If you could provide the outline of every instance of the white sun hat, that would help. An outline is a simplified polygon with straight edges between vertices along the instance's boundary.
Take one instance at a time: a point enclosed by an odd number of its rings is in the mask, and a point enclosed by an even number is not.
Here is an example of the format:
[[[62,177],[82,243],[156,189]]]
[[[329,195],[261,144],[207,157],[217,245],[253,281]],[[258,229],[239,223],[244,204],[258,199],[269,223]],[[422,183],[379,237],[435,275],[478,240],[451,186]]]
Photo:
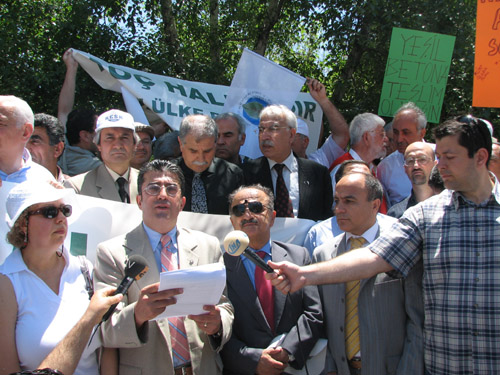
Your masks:
[[[16,221],[25,209],[35,204],[57,201],[57,200],[64,199],[65,203],[70,203],[71,197],[75,197],[75,193],[73,189],[58,188],[48,182],[36,183],[25,181],[12,188],[8,194],[6,202],[6,221],[10,228],[12,228]]]

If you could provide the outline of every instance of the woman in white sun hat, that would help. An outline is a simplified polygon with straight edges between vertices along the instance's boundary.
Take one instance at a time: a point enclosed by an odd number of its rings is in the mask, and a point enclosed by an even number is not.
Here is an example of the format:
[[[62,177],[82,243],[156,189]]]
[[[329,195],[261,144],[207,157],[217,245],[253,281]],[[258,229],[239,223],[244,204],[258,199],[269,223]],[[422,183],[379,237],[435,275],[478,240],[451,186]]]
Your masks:
[[[23,182],[17,185],[9,192],[6,203],[7,220],[10,230],[7,235],[7,241],[14,246],[14,250],[0,267],[0,375],[7,374],[23,370],[34,370],[76,324],[87,310],[92,289],[90,277],[86,276],[86,269],[91,275],[93,265],[85,259],[79,259],[71,255],[63,245],[68,229],[67,219],[72,213],[72,206],[68,204],[74,193],[71,189],[61,189],[47,183],[37,184]],[[90,375],[99,375],[98,358],[97,354],[101,343],[98,333],[85,349],[73,374]],[[104,350],[103,361],[106,365],[100,373],[117,374],[114,350]]]

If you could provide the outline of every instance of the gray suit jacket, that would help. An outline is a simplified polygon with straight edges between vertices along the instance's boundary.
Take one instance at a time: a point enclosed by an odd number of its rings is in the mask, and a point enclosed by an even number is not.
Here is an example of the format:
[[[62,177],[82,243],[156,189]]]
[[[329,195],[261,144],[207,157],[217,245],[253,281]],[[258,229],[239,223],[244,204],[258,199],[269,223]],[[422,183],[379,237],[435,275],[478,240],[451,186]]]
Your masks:
[[[307,358],[312,348],[323,332],[323,322],[321,306],[317,286],[309,286],[300,291],[291,294],[289,298],[282,293],[275,290],[274,296],[275,328],[276,332],[272,332],[263,312],[255,290],[249,278],[241,258],[224,254],[224,259],[226,266],[228,296],[234,307],[235,315],[232,336],[221,352],[224,365],[224,374],[254,374],[263,349],[267,348],[274,337],[283,333],[287,334],[281,346],[294,356],[296,360],[289,364],[300,369],[304,364],[303,356]],[[272,241],[272,260],[276,262],[287,261],[300,265],[309,264],[310,258],[307,249],[299,246]],[[299,330],[302,346],[301,350],[297,330]]]
[[[143,255],[149,265],[149,271],[139,280],[133,283],[112,317],[102,325],[103,342],[105,346],[120,348],[119,371],[120,375],[137,374],[174,374],[170,346],[170,334],[167,320],[148,321],[138,334],[135,326],[134,311],[135,303],[139,298],[141,289],[159,281],[159,274],[154,254],[142,224],[126,234],[101,243],[98,247],[94,276],[94,280],[97,290],[109,285],[116,287],[124,277],[124,265],[128,257],[135,254]],[[221,342],[217,343],[198,328],[195,322],[189,319],[184,320],[189,343],[194,375],[214,375],[222,373],[222,363],[218,352],[230,336],[233,319],[233,307],[223,294],[219,304],[223,327],[223,334]],[[211,263],[222,262],[222,255],[217,238],[195,231],[178,227],[177,238],[180,260],[180,268],[188,268]]]
[[[103,164],[88,172],[69,178],[64,183],[65,187],[74,189],[76,193],[89,196],[121,202],[118,190],[112,177],[109,173],[104,164]],[[129,182],[129,189],[130,203],[136,203],[138,170],[130,167]]]
[[[360,338],[363,375],[385,375],[394,374],[403,375],[424,374],[423,345],[423,325],[424,315],[422,291],[422,263],[420,262],[405,280],[393,278],[383,273],[368,279],[361,280],[360,292],[358,300],[358,312],[360,328]],[[340,375],[349,375],[350,373],[346,358],[344,324],[345,326],[345,283],[318,286],[322,302],[328,342],[329,353],[326,370],[335,371]],[[329,260],[346,252],[346,234],[335,237],[334,242],[322,245],[314,250],[313,261],[318,262]]]

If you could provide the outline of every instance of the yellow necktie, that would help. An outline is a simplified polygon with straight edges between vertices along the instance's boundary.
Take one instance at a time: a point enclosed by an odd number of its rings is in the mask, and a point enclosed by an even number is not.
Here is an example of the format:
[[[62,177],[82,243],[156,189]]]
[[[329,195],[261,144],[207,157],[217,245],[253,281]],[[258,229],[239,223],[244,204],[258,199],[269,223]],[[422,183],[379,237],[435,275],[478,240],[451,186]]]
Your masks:
[[[346,354],[349,361],[360,351],[358,308],[358,300],[360,288],[360,281],[359,280],[347,282],[345,286],[346,290],[346,303],[345,324]],[[366,244],[366,240],[362,237],[355,238],[353,236],[350,240],[351,247],[350,250],[358,249]]]

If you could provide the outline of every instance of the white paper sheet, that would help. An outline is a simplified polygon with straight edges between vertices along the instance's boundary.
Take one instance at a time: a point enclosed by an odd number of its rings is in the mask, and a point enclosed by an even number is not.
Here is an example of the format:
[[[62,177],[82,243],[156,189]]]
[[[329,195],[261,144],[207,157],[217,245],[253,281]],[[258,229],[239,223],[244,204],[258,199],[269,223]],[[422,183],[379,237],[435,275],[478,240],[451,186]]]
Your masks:
[[[176,288],[184,288],[183,294],[177,295],[177,303],[173,305],[167,306],[164,312],[156,317],[155,320],[163,319],[168,317],[204,314],[208,312],[202,309],[204,305],[216,305],[220,299],[226,283],[226,271],[224,265],[220,263],[214,263],[191,268],[183,269],[161,273],[159,291]]]

